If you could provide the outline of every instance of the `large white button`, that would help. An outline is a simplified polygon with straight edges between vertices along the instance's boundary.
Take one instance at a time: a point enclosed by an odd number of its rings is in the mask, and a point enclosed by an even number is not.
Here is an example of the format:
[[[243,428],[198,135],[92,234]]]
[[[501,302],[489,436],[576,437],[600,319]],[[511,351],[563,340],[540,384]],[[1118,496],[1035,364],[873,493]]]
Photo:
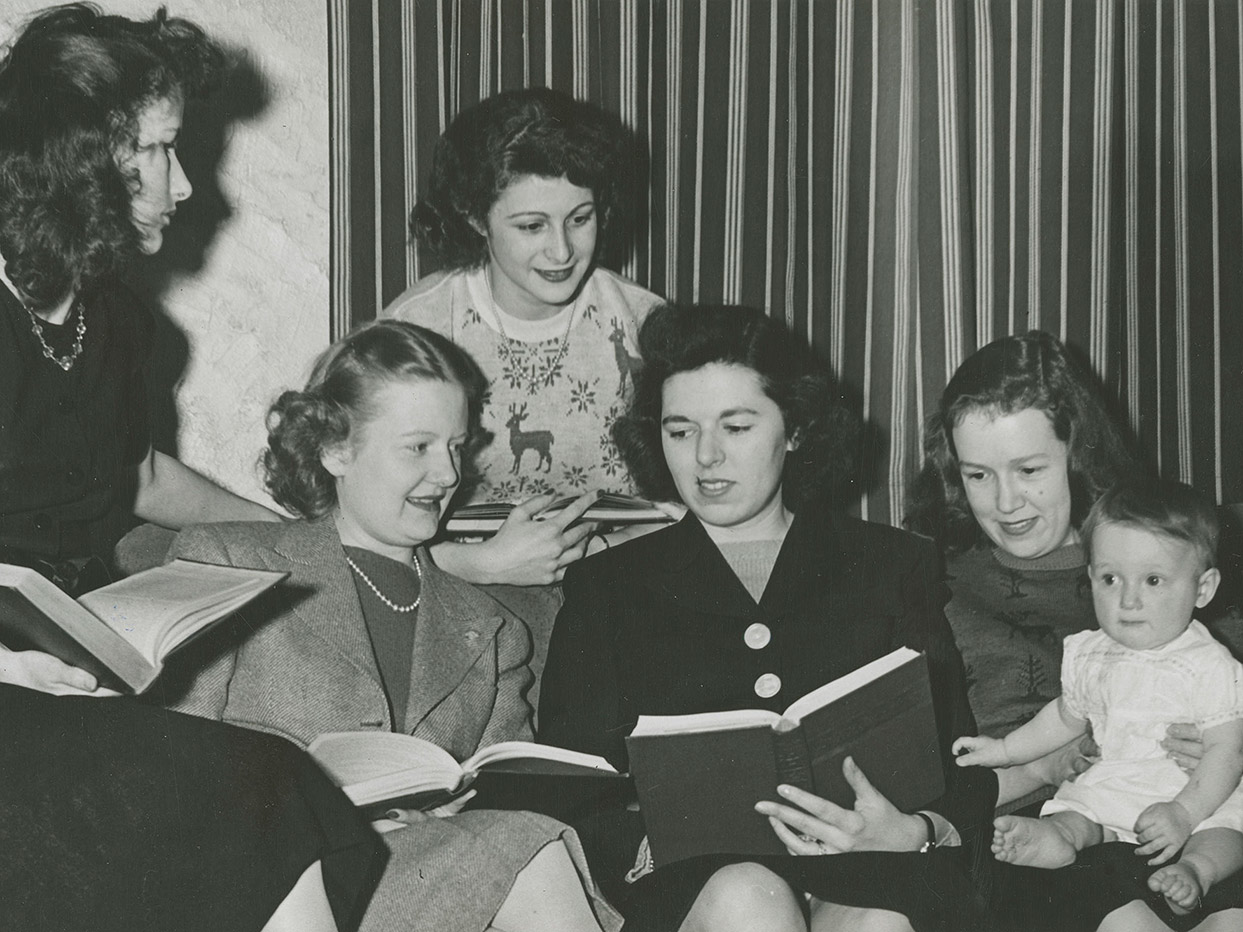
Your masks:
[[[758,677],[755,683],[754,688],[755,693],[760,697],[765,699],[770,698],[777,694],[781,688],[781,682],[780,677],[772,673],[766,673]]]
[[[767,625],[757,622],[748,626],[744,633],[744,641],[749,648],[756,650],[762,649],[768,645],[771,640],[771,632]]]

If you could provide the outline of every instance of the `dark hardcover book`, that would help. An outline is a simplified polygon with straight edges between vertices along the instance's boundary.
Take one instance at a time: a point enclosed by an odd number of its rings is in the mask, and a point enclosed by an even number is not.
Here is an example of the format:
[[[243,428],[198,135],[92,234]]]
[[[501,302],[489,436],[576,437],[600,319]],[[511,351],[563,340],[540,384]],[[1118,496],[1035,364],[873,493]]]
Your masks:
[[[944,779],[925,655],[902,647],[798,699],[780,715],[759,709],[677,716],[641,716],[627,742],[631,769],[655,864],[660,865],[702,854],[721,853],[752,855],[786,853],[768,821],[752,808],[760,800],[779,801],[776,785],[787,783],[820,795],[844,807],[853,807],[854,795],[842,773],[842,761],[850,755],[877,789],[900,810],[912,812],[944,794]]]
[[[73,599],[36,571],[25,567],[0,563],[0,643],[12,650],[41,650],[95,675],[102,685],[140,694],[158,677],[166,657],[285,578],[288,573],[212,565],[177,559],[167,565],[146,570]]]

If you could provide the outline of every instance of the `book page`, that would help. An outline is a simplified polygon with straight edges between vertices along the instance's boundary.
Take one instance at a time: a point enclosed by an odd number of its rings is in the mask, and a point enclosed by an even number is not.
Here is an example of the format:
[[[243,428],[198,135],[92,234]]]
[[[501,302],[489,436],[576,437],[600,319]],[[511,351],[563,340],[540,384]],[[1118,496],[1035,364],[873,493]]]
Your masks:
[[[732,710],[720,712],[697,713],[672,716],[654,716],[640,715],[631,737],[655,735],[720,731],[766,725],[775,728],[781,717],[775,713],[765,710]]]
[[[177,560],[167,565],[142,572],[82,596],[78,601],[126,639],[153,665],[206,622],[226,615],[284,576],[276,572],[220,566]]]
[[[832,702],[911,660],[921,655],[908,647],[901,647],[865,665],[816,689],[797,700],[788,707],[782,717],[787,722],[796,725],[807,714]]]
[[[312,741],[307,750],[356,804],[361,805],[435,788],[454,789],[460,782],[464,772],[451,755],[434,743],[408,735],[389,732],[335,732],[322,734]]]
[[[35,570],[0,563],[0,632],[7,647],[17,650],[37,649],[54,655],[72,665],[87,670],[109,686],[125,688],[143,679],[151,667],[131,645],[88,610],[59,589]]]
[[[606,760],[599,756],[557,747],[522,741],[508,741],[489,746],[476,753],[462,763],[462,768],[467,771],[479,770],[491,764],[509,760],[531,759],[555,762],[610,773],[616,773],[615,768]]]

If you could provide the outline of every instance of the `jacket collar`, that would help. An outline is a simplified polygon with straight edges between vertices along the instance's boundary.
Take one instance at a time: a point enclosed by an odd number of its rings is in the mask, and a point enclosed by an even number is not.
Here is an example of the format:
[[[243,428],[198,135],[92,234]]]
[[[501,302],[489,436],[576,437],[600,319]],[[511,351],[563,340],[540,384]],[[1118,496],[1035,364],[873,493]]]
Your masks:
[[[405,717],[406,730],[411,731],[446,697],[456,689],[487,647],[493,643],[504,621],[501,608],[495,601],[469,584],[435,566],[425,548],[420,548],[418,554],[423,574],[423,584],[413,649],[415,661],[412,667],[412,679]]]
[[[807,598],[812,598],[821,586],[831,583],[840,570],[842,545],[836,521],[824,511],[810,506],[795,514],[758,607],[734,573],[698,519],[689,513],[673,527],[644,540],[649,541],[644,558],[647,566],[641,577],[648,586],[660,589],[664,594],[678,602],[714,613],[743,617],[761,614],[772,616],[783,614]]]
[[[424,548],[420,548],[419,556],[423,579],[413,647],[412,677],[405,717],[406,731],[413,731],[436,705],[453,692],[487,646],[492,643],[505,618],[496,602],[469,584],[437,568]],[[292,606],[306,630],[325,640],[379,686],[381,679],[352,574],[342,556],[340,540],[331,517],[310,521],[291,522],[283,527],[273,547],[280,555],[298,567],[294,577],[313,588],[313,594]]]
[[[276,552],[295,566],[292,582],[308,591],[291,606],[306,632],[319,637],[340,653],[350,663],[379,686],[381,680],[352,576],[343,558],[339,537],[331,517],[316,520],[291,522],[283,526],[273,546]]]

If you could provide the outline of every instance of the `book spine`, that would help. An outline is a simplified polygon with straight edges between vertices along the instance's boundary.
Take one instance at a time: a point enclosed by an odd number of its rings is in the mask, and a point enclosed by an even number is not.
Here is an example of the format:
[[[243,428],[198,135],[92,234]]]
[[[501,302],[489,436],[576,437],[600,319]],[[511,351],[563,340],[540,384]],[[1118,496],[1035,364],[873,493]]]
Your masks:
[[[814,791],[814,785],[810,757],[805,739],[801,727],[786,731],[775,731],[773,739],[774,758],[777,772],[780,782],[789,784],[808,791]]]

